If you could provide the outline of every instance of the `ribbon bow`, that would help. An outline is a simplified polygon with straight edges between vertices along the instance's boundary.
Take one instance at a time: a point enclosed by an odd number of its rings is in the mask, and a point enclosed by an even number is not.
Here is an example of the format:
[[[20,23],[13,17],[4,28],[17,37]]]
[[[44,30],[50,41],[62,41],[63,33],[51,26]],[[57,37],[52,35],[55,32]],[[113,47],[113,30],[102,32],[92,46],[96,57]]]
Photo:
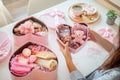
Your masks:
[[[57,17],[55,16],[59,17],[64,18],[64,12],[61,11],[57,9],[55,9],[51,12],[47,14],[53,17]]]
[[[99,32],[103,37],[108,38],[112,38],[113,37],[113,33],[111,29],[105,28],[101,29],[100,28]]]

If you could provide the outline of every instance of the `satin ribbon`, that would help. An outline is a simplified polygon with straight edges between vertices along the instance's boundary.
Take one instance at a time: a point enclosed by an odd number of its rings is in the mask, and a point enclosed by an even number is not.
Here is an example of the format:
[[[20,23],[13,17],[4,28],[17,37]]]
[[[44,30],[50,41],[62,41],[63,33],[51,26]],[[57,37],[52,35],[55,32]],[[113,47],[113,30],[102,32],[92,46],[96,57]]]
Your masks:
[[[109,38],[113,38],[113,34],[112,29],[106,28],[102,28],[104,29],[100,29],[99,32],[102,36],[109,39]]]
[[[54,18],[55,20],[55,26],[60,25],[60,23],[58,22],[60,22],[59,19],[60,18],[64,18],[64,12],[61,11],[57,9],[55,9],[51,12],[50,12],[46,14]]]
[[[63,18],[64,18],[64,12],[61,11],[57,9],[54,9],[52,12],[46,13],[52,17],[56,17],[57,16]]]

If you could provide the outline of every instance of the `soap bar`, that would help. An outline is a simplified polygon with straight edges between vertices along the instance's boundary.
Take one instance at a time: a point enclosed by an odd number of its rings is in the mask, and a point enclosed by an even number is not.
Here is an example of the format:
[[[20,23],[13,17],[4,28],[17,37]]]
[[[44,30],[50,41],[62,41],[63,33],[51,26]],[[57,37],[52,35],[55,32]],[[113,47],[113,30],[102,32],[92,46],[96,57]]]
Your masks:
[[[38,64],[43,67],[48,68],[50,70],[55,70],[57,66],[57,61],[52,59],[50,60],[39,59],[35,62]]]
[[[56,59],[56,55],[54,53],[47,51],[42,51],[37,53],[36,52],[36,56],[40,58],[47,59]]]

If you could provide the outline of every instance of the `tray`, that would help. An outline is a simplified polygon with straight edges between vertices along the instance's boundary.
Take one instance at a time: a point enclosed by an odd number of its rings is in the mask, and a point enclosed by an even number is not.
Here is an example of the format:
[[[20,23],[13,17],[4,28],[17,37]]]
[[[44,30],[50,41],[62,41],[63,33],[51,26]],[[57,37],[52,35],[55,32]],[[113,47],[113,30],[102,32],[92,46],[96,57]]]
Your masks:
[[[95,13],[91,15],[87,15],[83,9],[83,5],[84,6],[89,4],[81,3],[76,3],[78,4],[71,5],[68,10],[68,15],[71,20],[78,23],[84,23],[88,24],[96,22],[100,17],[100,16],[97,10],[96,11]],[[81,16],[77,17],[72,16],[73,12],[73,7],[76,7],[74,6],[78,6],[82,8],[82,10],[78,10],[78,12],[83,12],[83,14]]]

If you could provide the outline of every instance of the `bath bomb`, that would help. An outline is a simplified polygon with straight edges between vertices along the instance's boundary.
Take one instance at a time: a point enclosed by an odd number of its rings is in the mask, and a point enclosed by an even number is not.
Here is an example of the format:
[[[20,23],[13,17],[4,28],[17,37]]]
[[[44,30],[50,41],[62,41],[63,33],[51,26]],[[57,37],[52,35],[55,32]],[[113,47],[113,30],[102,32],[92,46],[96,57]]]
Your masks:
[[[29,48],[25,48],[25,50],[24,48],[22,52],[23,56],[28,57],[31,55],[31,50]]]

